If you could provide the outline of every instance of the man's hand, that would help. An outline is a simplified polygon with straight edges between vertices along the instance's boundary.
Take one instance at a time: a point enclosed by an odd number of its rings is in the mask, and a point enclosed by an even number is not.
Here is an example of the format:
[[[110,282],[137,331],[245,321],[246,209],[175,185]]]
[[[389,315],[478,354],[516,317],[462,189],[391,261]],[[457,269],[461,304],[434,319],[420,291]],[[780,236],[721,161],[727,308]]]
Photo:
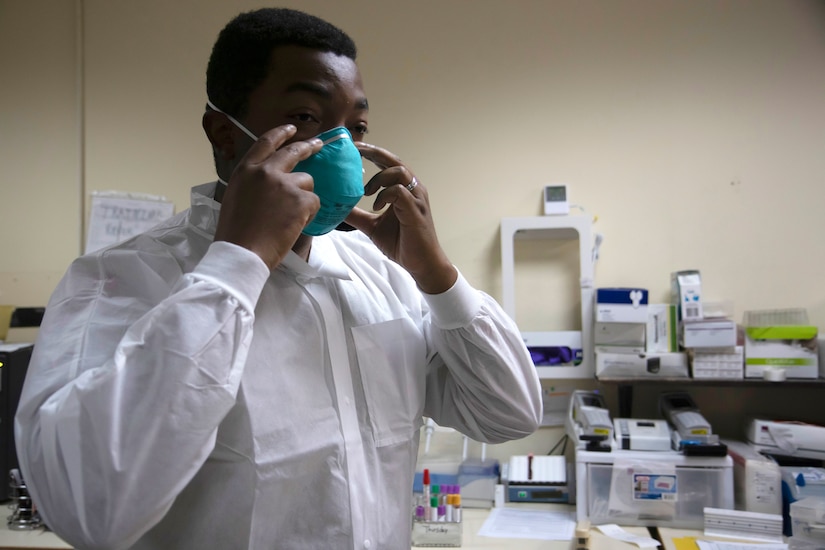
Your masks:
[[[345,221],[352,226],[368,235],[383,253],[406,269],[413,276],[422,292],[436,294],[447,291],[457,280],[457,272],[439,244],[431,214],[427,190],[397,156],[384,149],[361,142],[355,142],[362,156],[382,170],[370,179],[365,188],[365,195],[377,194],[372,208],[377,211],[389,205],[387,209],[379,213],[370,213],[356,207]]]
[[[302,172],[291,173],[297,164],[321,149],[323,143],[316,138],[305,141],[287,142],[297,133],[294,125],[283,125],[266,132],[249,149],[234,170],[223,198],[215,239],[231,242],[255,252],[272,269],[279,264],[296,242],[307,223],[314,217],[320,206],[319,198],[313,191],[314,184],[311,175]]]

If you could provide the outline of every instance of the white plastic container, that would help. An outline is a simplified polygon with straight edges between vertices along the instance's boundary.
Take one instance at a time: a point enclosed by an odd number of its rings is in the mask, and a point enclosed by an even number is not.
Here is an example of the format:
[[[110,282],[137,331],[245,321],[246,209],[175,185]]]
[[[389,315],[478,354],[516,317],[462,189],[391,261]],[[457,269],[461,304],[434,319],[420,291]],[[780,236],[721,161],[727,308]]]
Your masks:
[[[793,538],[802,541],[819,544],[821,547],[825,547],[825,498],[816,496],[812,496],[794,502],[790,504],[790,512]]]

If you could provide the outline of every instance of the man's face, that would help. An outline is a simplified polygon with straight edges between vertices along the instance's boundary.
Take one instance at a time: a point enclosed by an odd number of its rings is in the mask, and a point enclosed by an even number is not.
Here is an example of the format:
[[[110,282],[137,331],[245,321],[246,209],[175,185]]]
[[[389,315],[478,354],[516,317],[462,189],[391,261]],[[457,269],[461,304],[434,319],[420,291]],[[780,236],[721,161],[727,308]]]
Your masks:
[[[346,57],[295,46],[283,46],[273,50],[269,75],[250,95],[246,114],[241,120],[248,129],[258,136],[275,127],[289,123],[297,127],[297,132],[292,141],[308,139],[334,127],[343,126],[347,128],[355,141],[363,140],[367,127],[368,104],[363,88],[360,73],[354,61]],[[235,158],[239,160],[251,145],[249,138],[241,134],[235,141],[239,149]]]

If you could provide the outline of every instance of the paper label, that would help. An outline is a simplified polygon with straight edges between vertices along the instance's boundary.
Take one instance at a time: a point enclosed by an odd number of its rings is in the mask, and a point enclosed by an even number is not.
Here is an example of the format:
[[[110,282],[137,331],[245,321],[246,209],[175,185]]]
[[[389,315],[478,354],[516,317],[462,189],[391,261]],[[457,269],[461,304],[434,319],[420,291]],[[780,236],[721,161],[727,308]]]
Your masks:
[[[634,500],[657,500],[665,502],[675,502],[677,499],[677,483],[675,475],[633,474]]]

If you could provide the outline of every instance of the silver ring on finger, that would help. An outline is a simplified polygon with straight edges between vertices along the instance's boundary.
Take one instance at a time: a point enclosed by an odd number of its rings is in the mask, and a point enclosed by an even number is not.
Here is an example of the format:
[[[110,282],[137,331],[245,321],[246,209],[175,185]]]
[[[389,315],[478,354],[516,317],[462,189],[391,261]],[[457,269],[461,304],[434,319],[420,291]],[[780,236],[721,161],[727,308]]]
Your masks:
[[[418,180],[414,175],[411,181],[407,186],[406,184],[406,189],[411,192],[416,188],[418,184]]]

